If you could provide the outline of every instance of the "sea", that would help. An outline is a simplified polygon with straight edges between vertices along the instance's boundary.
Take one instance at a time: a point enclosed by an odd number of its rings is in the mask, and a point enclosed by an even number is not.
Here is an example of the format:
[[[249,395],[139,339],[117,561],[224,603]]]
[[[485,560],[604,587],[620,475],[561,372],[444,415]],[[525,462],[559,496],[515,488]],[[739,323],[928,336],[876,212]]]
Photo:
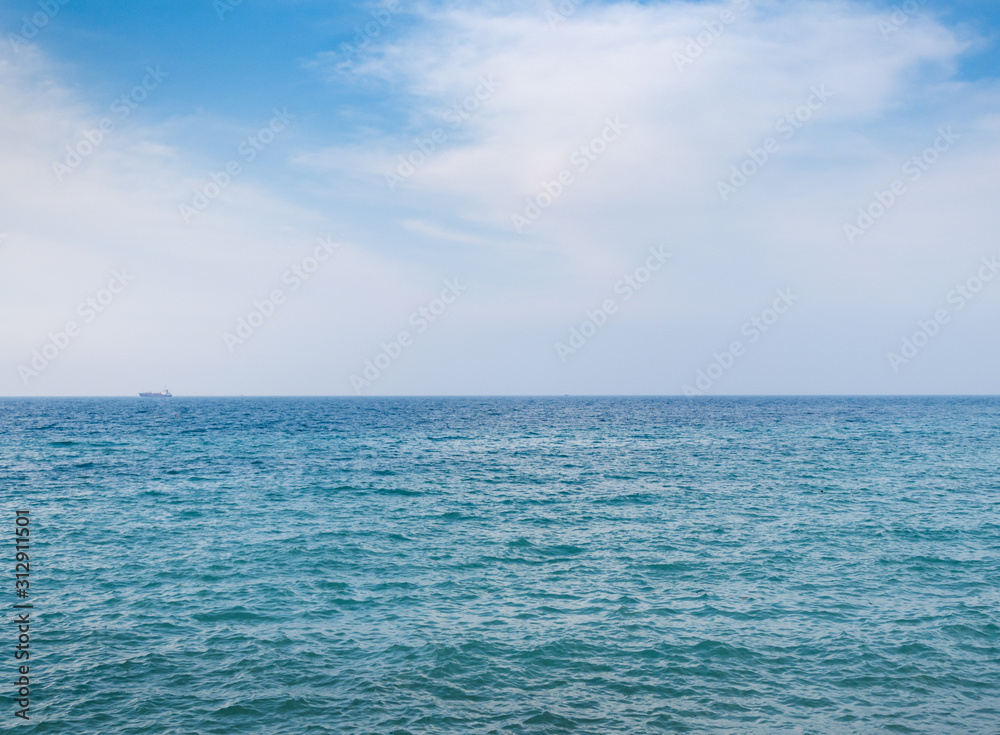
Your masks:
[[[0,644],[0,731],[59,734],[291,734],[385,735],[732,733],[1000,733],[1000,398],[139,398],[0,400],[0,529],[3,534]],[[29,719],[19,718],[16,604],[30,604]],[[14,539],[19,510],[30,520],[30,592],[16,597]]]

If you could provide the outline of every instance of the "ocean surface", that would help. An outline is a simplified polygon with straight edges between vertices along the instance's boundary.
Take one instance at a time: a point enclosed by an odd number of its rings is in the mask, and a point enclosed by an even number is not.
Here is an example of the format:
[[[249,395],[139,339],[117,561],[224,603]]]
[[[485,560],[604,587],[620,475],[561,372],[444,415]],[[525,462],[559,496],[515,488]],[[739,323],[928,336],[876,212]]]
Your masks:
[[[783,398],[149,399],[0,399],[0,525],[4,538],[4,625],[0,629],[1,730],[74,735],[117,733],[555,734],[730,733],[1000,733],[1000,399]],[[31,721],[14,719],[14,510],[31,510]]]

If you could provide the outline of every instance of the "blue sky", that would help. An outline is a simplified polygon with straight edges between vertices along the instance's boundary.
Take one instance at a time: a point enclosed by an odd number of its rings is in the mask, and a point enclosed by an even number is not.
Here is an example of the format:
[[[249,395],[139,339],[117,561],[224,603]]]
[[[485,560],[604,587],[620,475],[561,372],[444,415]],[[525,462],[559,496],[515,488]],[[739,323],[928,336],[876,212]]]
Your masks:
[[[490,394],[997,393],[999,283],[988,265],[999,254],[996,167],[1000,162],[999,9],[988,2],[671,2],[345,3],[245,1],[223,13],[209,0],[116,6],[81,0],[6,3],[0,11],[4,183],[0,192],[1,395],[115,395],[167,385],[180,394]],[[59,9],[31,39],[16,39],[47,6]],[[113,105],[145,82],[148,88],[121,119]],[[198,199],[228,176],[227,184],[198,211]],[[85,142],[104,121],[111,127],[95,146]],[[345,53],[368,23],[366,47]],[[107,288],[125,268],[128,284]]]

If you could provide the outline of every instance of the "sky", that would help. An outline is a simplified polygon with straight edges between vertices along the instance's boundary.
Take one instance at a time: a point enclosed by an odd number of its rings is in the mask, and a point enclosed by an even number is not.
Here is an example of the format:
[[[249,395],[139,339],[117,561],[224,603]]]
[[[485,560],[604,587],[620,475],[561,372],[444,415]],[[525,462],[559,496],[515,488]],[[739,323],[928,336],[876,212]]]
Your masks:
[[[0,396],[114,396],[168,388],[176,395],[499,395],[1000,394],[1000,178],[1000,7],[994,3],[723,0],[719,2],[524,1],[327,3],[308,0],[181,0],[120,4],[82,0],[9,0],[0,14]]]

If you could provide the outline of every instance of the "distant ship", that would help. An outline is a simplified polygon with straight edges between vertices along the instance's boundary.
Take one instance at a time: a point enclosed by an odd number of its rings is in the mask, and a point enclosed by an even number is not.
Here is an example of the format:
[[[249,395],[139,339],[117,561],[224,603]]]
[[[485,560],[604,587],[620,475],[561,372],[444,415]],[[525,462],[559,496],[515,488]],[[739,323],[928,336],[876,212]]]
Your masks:
[[[141,392],[139,397],[150,398],[158,398],[173,397],[169,390],[165,389],[163,391],[157,392]]]

